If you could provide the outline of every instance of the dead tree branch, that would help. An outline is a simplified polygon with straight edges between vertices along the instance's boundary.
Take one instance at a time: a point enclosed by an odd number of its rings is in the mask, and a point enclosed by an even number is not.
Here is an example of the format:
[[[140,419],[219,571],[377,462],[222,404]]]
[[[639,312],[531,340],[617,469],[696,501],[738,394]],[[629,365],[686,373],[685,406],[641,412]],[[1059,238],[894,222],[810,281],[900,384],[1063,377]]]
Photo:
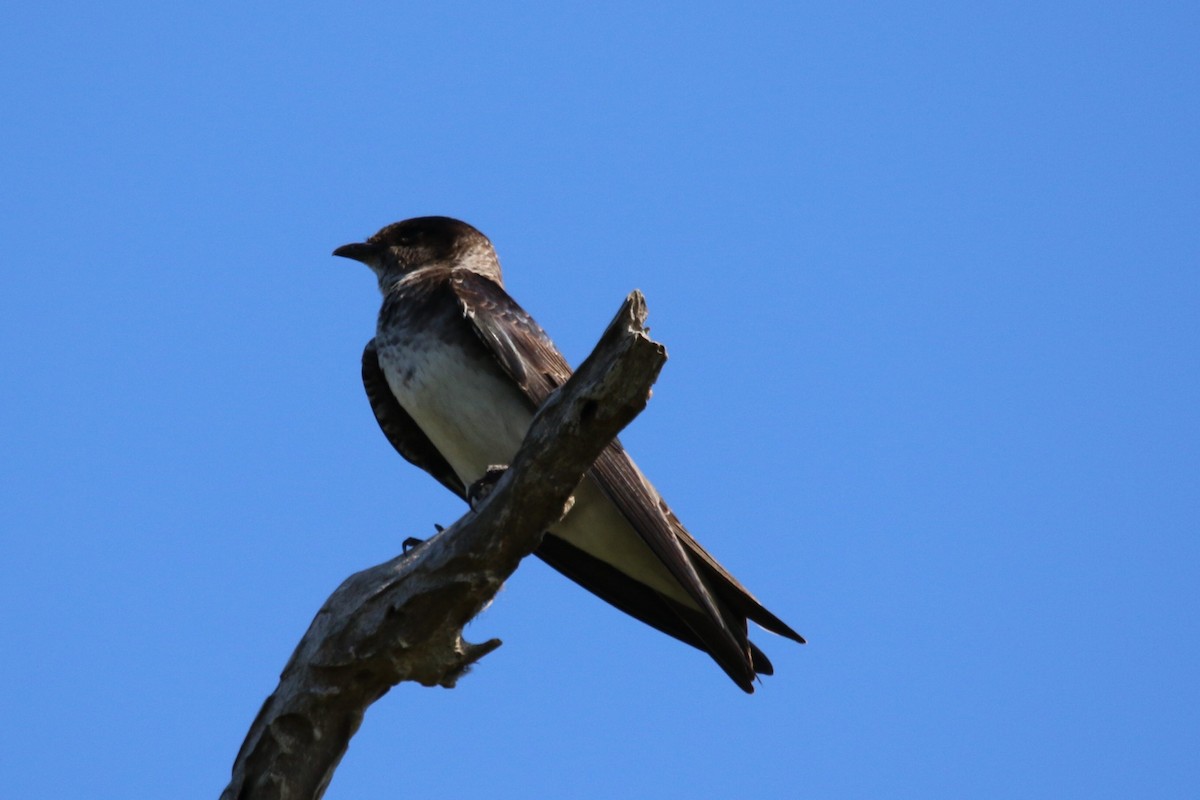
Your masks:
[[[462,628],[489,603],[520,562],[536,548],[544,531],[562,517],[571,493],[603,449],[647,405],[650,389],[666,359],[665,349],[646,335],[646,302],[639,291],[631,293],[587,360],[538,412],[513,463],[478,506],[416,550],[351,576],[327,599],[285,667],[276,691],[265,701],[238,754],[222,800],[272,798],[304,800],[321,797],[368,706],[402,680],[451,687],[472,663],[500,646],[499,639],[473,645],[462,640]]]

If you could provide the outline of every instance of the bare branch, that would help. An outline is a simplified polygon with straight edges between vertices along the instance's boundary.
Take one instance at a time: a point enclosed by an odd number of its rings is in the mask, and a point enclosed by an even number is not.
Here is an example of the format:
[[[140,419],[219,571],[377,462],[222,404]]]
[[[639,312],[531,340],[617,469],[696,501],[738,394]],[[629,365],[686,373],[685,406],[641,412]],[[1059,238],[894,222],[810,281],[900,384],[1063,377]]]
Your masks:
[[[278,688],[264,703],[235,761],[232,779],[222,799],[320,798],[368,706],[402,680],[451,687],[470,665],[500,645],[499,639],[473,645],[462,640],[462,627],[489,603],[520,562],[536,548],[544,531],[562,517],[571,493],[605,447],[646,405],[651,387],[666,359],[665,348],[647,336],[645,299],[636,289],[627,299],[587,360],[538,412],[513,463],[483,500],[460,520],[413,551],[349,577],[326,601],[285,667]]]

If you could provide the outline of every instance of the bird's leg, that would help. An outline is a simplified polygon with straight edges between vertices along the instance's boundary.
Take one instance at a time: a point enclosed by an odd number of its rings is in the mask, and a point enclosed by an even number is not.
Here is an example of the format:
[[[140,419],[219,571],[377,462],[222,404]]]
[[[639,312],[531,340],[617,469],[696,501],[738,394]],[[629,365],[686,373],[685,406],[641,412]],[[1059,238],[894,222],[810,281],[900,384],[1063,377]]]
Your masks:
[[[466,493],[466,499],[473,510],[488,496],[500,478],[507,470],[507,465],[490,465],[481,478],[471,484]]]
[[[426,540],[416,537],[407,537],[402,543],[402,553],[406,554],[410,549],[414,549],[419,546],[425,543]],[[433,523],[437,534],[446,529],[441,524]]]

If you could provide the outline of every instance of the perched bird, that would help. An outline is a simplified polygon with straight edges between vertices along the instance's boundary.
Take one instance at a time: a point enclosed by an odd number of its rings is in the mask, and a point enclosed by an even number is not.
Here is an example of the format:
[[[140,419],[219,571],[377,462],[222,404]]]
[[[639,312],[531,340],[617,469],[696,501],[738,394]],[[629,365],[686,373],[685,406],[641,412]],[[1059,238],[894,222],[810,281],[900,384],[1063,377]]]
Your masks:
[[[365,242],[341,246],[332,254],[363,262],[375,272],[383,298],[375,336],[362,353],[363,383],[378,424],[398,452],[462,498],[490,465],[511,463],[537,409],[572,371],[544,330],[504,291],[499,261],[490,241],[471,225],[446,217],[421,217],[386,226]],[[665,633],[708,653],[745,692],[752,692],[756,674],[773,674],[771,662],[747,636],[747,620],[802,644],[805,639],[770,612],[693,539],[617,440],[604,451],[575,492],[575,503],[566,517],[547,531],[536,554],[554,568],[619,609]]]

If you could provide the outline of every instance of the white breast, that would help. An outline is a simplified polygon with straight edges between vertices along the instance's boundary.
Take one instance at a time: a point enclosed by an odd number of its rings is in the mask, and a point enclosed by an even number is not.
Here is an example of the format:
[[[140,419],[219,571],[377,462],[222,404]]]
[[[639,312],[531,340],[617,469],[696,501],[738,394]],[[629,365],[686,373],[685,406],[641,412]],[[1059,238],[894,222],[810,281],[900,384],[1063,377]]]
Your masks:
[[[390,386],[400,403],[440,451],[467,486],[478,480],[490,465],[509,463],[519,447],[533,415],[522,393],[495,364],[464,358],[461,348],[434,339],[404,353],[404,369],[397,368],[395,356],[385,347],[380,350],[380,363]]]
[[[379,349],[380,363],[395,396],[468,487],[483,476],[488,466],[511,463],[534,416],[523,393],[494,362],[466,358],[461,348],[429,337],[419,347],[406,349],[401,363],[396,352],[383,343]],[[575,503],[569,516],[550,530],[586,552],[609,563],[670,597],[694,607],[693,601],[591,478],[586,478],[575,494]]]

